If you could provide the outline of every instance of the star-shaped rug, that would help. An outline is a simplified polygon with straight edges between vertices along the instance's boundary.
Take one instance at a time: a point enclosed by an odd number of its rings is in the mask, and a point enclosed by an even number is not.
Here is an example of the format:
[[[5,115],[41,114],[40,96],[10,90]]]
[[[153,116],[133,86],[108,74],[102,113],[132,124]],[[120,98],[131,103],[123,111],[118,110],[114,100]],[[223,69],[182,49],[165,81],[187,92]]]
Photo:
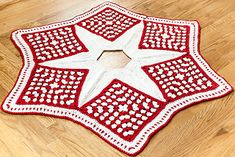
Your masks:
[[[199,47],[200,28],[197,21],[174,20],[150,17],[132,12],[116,4],[109,2],[105,2],[90,10],[69,20],[38,27],[17,30],[12,33],[12,40],[21,53],[24,63],[14,87],[6,98],[2,105],[2,110],[8,113],[19,114],[36,114],[52,116],[67,119],[82,125],[96,134],[117,149],[129,155],[135,155],[142,151],[154,134],[167,125],[173,116],[181,110],[197,103],[223,96],[231,92],[232,88],[223,78],[213,71],[200,54]],[[122,69],[112,69],[102,66],[97,60],[104,50],[123,50],[132,60]]]

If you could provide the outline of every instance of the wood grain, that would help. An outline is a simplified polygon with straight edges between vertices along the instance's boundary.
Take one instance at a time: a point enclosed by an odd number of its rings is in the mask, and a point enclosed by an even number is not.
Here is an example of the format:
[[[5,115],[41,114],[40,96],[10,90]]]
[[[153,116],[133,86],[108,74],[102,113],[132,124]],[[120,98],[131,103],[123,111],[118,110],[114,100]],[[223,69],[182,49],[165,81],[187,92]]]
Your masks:
[[[138,155],[140,157],[225,157],[235,157],[235,97],[233,93],[225,97],[196,105],[181,112],[174,117],[168,126],[155,135],[143,152]],[[81,126],[69,121],[55,118],[32,115],[12,115],[4,113],[0,110],[0,157],[94,157],[109,156],[122,157],[127,156],[113,148],[91,132]],[[210,65],[230,83],[235,87],[235,37],[234,33],[235,23],[235,0],[192,0],[188,1],[180,0],[137,0],[133,1],[115,0],[113,1],[133,11],[138,12],[152,16],[177,19],[195,19],[199,21],[201,25],[201,43],[200,48],[203,55]],[[76,15],[85,11],[104,1],[101,0],[18,0],[0,0],[0,101],[2,101],[12,87],[16,79],[22,64],[22,61],[19,53],[10,40],[9,35],[14,29],[36,26],[71,18]],[[125,65],[128,59],[120,57],[118,54],[105,54],[102,60],[108,64],[107,58],[117,57],[115,64],[120,64]]]

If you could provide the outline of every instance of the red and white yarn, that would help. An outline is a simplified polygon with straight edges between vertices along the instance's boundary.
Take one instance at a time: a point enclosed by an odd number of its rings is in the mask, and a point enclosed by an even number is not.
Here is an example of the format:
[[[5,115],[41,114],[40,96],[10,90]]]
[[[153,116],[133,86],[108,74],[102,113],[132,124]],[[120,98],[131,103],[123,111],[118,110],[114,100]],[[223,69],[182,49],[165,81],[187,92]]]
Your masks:
[[[197,21],[171,20],[145,16],[130,11],[116,4],[109,2],[105,2],[85,13],[77,16],[69,20],[29,29],[20,29],[12,33],[12,40],[20,51],[23,59],[24,63],[15,85],[2,104],[2,110],[9,113],[18,114],[36,114],[52,116],[68,119],[84,126],[92,131],[114,147],[129,155],[136,155],[141,152],[153,135],[169,123],[172,117],[181,110],[199,102],[223,96],[231,92],[232,88],[224,79],[214,72],[201,56],[199,50],[199,42],[200,28]],[[114,70],[105,68],[97,62],[97,58],[103,50],[122,49],[133,60],[123,69]]]

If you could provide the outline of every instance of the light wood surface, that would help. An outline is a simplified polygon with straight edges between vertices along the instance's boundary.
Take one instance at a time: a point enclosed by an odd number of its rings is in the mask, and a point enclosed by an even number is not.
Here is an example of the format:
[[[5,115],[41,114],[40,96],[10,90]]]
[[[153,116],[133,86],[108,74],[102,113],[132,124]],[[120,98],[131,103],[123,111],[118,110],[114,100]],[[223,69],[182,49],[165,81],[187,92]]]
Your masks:
[[[138,155],[140,157],[235,157],[235,97],[233,92],[231,94],[222,98],[198,104],[181,112],[174,117],[168,126],[155,135],[143,152]],[[53,118],[33,115],[11,115],[0,111],[0,157],[84,157],[93,157],[116,156],[120,157],[127,156],[113,148],[91,132],[81,126],[67,120]],[[234,33],[235,27],[235,0],[192,0],[188,1],[180,0],[134,0],[136,1],[115,0],[115,2],[133,11],[142,13],[151,16],[178,19],[197,19],[200,23],[202,28],[201,35],[201,43],[200,48],[203,55],[210,65],[215,70],[235,87],[235,37]],[[20,54],[12,43],[9,37],[12,31],[19,28],[31,27],[58,21],[70,18],[91,8],[104,1],[101,0],[5,0],[0,0],[0,101],[2,101],[12,87],[16,79],[22,64]],[[118,57],[117,61],[124,65],[129,60],[109,53],[102,58],[107,64],[107,56],[113,58]]]

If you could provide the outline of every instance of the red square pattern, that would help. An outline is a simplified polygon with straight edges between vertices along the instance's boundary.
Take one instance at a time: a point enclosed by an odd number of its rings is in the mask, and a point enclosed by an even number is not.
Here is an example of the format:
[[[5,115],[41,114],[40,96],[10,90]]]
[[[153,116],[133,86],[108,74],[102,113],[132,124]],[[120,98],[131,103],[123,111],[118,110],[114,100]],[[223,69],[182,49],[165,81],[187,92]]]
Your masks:
[[[105,8],[105,9],[90,17],[85,19],[78,23],[78,25],[84,28],[97,35],[101,36],[106,39],[112,41],[116,40],[117,38],[123,34],[129,29],[141,21],[124,14],[117,11],[111,8]]]
[[[42,62],[55,59],[62,58],[73,55],[83,52],[88,52],[88,50],[85,46],[79,39],[75,32],[75,27],[73,26],[65,26],[63,27],[57,28],[38,32],[32,33],[30,33],[22,35],[23,38],[29,46],[33,54],[35,63],[36,62]]]
[[[190,95],[202,92],[205,92],[214,89],[219,85],[211,79],[207,75],[198,65],[190,55],[184,55],[177,58],[163,62],[155,64],[142,67],[142,68],[147,75],[155,82],[160,89],[165,98],[169,101],[171,101]]]
[[[48,67],[36,65],[32,71],[31,75],[26,86],[18,99],[17,104],[23,105],[32,104],[45,104],[51,106],[55,106],[67,108],[77,108],[78,104],[78,98],[84,81],[88,72],[88,69],[65,69]]]
[[[96,119],[101,124],[108,128],[113,132],[118,135],[125,140],[130,141],[134,139],[146,124],[148,124],[164,107],[165,103],[150,96],[138,90],[119,80],[115,79],[105,88],[104,88],[100,94],[86,104],[82,106],[82,111],[90,117]]]
[[[165,50],[181,52],[188,52],[189,50],[189,36],[190,30],[189,26],[183,25],[177,25],[162,23],[148,21],[144,21],[144,29],[142,35],[141,42],[140,40],[139,47],[141,49],[152,49]]]

